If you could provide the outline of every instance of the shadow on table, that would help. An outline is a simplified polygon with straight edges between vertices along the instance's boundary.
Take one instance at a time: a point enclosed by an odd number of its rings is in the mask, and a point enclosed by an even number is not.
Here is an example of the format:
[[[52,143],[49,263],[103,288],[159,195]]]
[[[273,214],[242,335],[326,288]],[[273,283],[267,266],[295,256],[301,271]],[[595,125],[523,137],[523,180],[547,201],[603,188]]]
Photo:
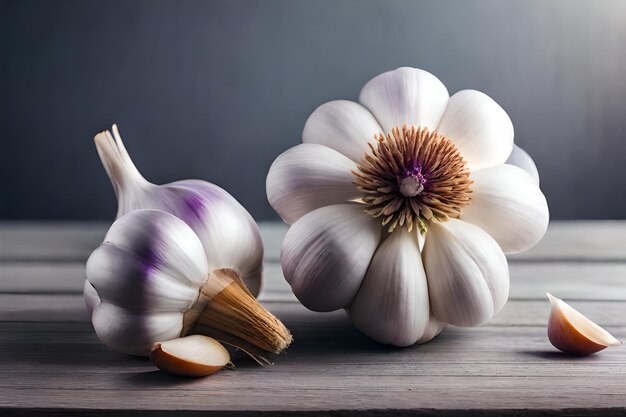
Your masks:
[[[597,355],[581,356],[577,355],[573,355],[558,351],[554,350],[527,350],[525,351],[519,351],[520,354],[546,360],[553,361],[593,361],[598,359]]]

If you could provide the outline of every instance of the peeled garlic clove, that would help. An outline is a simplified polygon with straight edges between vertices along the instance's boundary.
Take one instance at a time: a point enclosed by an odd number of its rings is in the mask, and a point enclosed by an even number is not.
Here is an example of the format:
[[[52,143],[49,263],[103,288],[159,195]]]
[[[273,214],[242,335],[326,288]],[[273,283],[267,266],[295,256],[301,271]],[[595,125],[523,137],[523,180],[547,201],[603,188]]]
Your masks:
[[[155,344],[150,354],[150,358],[155,365],[163,371],[177,375],[193,377],[201,377],[210,375],[220,370],[230,362],[230,356],[228,352],[219,342],[212,338],[200,335],[193,335],[185,337]]]
[[[547,293],[547,296],[551,304],[551,312],[548,325],[548,337],[553,346],[564,352],[576,355],[589,355],[604,349],[609,346],[616,346],[622,343],[609,333],[563,301]]]

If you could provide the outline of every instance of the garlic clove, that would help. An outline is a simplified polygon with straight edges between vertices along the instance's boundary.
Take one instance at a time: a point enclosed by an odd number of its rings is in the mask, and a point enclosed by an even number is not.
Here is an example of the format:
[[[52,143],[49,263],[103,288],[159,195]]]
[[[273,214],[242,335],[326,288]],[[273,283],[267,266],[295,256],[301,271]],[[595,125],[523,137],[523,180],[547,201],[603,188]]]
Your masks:
[[[154,345],[150,354],[150,358],[155,365],[163,371],[180,376],[199,377],[207,376],[217,372],[230,363],[230,356],[228,352],[219,342],[212,338],[200,335],[193,335],[185,337],[157,343]]]
[[[306,143],[324,145],[339,152],[354,161],[360,161],[368,148],[368,143],[377,135],[383,132],[382,128],[368,109],[357,103],[346,100],[336,100],[322,104],[310,115],[305,124],[302,134],[302,142]]]
[[[307,213],[318,208],[329,205],[343,203],[357,198],[361,195],[353,184],[354,178],[352,171],[356,169],[356,164],[345,156],[329,147],[317,144],[305,143],[296,146],[282,153],[271,166],[266,179],[266,188],[268,200],[270,204],[287,224],[291,224]]]
[[[183,316],[180,312],[154,313],[137,312],[103,301],[94,308],[92,316],[92,323],[97,336],[106,345],[116,350],[130,355],[147,356],[154,341],[175,339],[180,336],[183,325]]]
[[[361,284],[380,239],[382,229],[379,221],[364,213],[364,205],[354,203],[323,207],[308,213],[291,226],[283,242],[281,256],[281,263],[285,278],[291,286],[293,292],[303,305],[314,311],[331,311],[348,306],[354,298]]]
[[[92,314],[94,309],[101,301],[96,290],[87,279],[85,279],[83,288],[83,292],[85,304],[90,314]]]
[[[516,166],[522,169],[528,173],[533,179],[538,186],[540,182],[538,170],[532,158],[525,150],[518,146],[514,142],[511,154],[505,163]]]
[[[439,133],[452,140],[462,155],[471,171],[486,168],[504,163],[510,155],[512,151],[514,132],[513,124],[504,109],[489,96],[476,90],[462,90],[450,97],[447,107],[437,129]]]
[[[551,311],[548,326],[548,337],[553,346],[564,352],[576,355],[588,355],[604,349],[609,346],[616,346],[622,343],[614,337],[608,332],[593,322],[562,300],[555,297],[548,293],[546,293],[551,305]]]
[[[547,229],[549,220],[549,211],[546,199],[542,192],[533,179],[527,172],[515,166],[503,164],[473,172],[471,178],[475,181],[472,185],[472,196],[470,204],[462,209],[461,219],[479,226],[496,240],[505,253],[517,253],[528,249],[537,243],[544,235]]]
[[[415,342],[418,344],[426,343],[430,341],[440,334],[444,329],[446,327],[446,323],[440,322],[442,321],[437,320],[431,311],[429,321],[425,330],[421,337]]]
[[[492,318],[503,306],[508,298],[509,282],[508,265],[504,254],[494,239],[477,226],[457,219],[450,219],[446,222],[429,222],[422,256],[427,277],[432,311],[438,320],[458,326],[472,326],[484,323]]]
[[[87,262],[86,273],[89,281],[101,299],[132,311],[179,312],[188,308],[196,296],[198,287],[206,281],[209,271],[202,244],[189,226],[171,214],[156,210],[136,210],[116,220],[107,233],[103,243],[90,256]]]
[[[407,228],[402,228],[390,234],[377,250],[355,299],[349,309],[351,319],[357,328],[376,341],[401,347],[415,344],[426,333],[430,314],[427,282],[419,250],[419,245],[416,231],[410,233]]]
[[[369,109],[388,134],[392,128],[405,125],[426,127],[430,130],[436,130],[448,103],[449,95],[447,89],[437,77],[426,71],[417,68],[403,67],[379,75],[370,80],[362,89],[359,96],[359,102]]]

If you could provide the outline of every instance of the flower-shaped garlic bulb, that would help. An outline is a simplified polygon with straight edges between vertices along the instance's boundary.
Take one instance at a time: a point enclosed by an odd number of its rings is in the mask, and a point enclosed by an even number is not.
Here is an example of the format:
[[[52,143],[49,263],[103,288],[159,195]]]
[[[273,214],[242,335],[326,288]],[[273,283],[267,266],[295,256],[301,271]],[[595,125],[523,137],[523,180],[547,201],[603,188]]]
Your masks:
[[[241,348],[262,363],[262,351],[279,353],[290,343],[291,337],[287,329],[259,304],[232,269],[210,269],[201,241],[187,224],[173,215],[157,210],[135,210],[121,217],[113,223],[102,244],[90,256],[86,268],[85,301],[92,314],[92,323],[99,338],[114,349],[133,355],[148,355],[154,343],[173,339],[192,333],[204,334]]]
[[[506,112],[486,94],[472,90],[463,90],[450,97],[445,86],[432,74],[416,68],[402,68],[376,76],[363,87],[358,103],[344,100],[325,103],[314,111],[305,124],[301,144],[282,153],[271,166],[266,182],[268,201],[290,227],[282,247],[281,261],[285,277],[298,299],[308,308],[319,312],[347,308],[353,322],[360,330],[381,343],[403,346],[430,340],[448,323],[460,326],[474,326],[488,321],[507,302],[509,287],[508,267],[505,254],[526,250],[539,241],[546,231],[549,215],[547,204],[534,175],[512,164],[534,168],[532,160],[519,148],[513,156],[513,126]]]

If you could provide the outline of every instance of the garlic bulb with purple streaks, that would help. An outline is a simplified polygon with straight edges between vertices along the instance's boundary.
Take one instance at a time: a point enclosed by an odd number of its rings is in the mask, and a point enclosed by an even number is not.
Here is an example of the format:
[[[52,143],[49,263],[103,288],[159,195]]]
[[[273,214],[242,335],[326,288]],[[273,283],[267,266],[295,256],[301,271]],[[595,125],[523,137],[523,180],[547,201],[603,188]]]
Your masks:
[[[255,296],[259,293],[261,284],[263,248],[259,230],[254,220],[241,204],[222,188],[208,182],[199,180],[183,180],[163,185],[156,185],[149,182],[141,175],[133,163],[122,141],[116,125],[113,125],[112,132],[107,131],[96,134],[95,143],[100,157],[114,188],[118,202],[117,218],[135,209],[158,209],[174,215],[189,225],[201,241],[210,269],[230,268],[238,272],[244,282]]]
[[[200,240],[187,224],[173,215],[157,210],[139,209],[124,215],[114,222],[101,245],[90,255],[86,269],[85,300],[92,313],[92,323],[99,338],[112,348],[133,355],[148,355],[154,343],[197,333],[209,336],[242,349],[258,361],[263,362],[263,352],[280,353],[291,342],[291,336],[282,323],[260,305],[241,282],[236,272],[226,268],[214,269],[209,265]]]
[[[550,216],[532,159],[513,143],[513,125],[506,112],[486,94],[473,90],[462,90],[451,96],[441,81],[427,71],[404,67],[376,76],[362,88],[358,103],[344,100],[331,101],[318,107],[304,124],[302,143],[282,153],[271,166],[266,183],[268,201],[285,222],[291,225],[282,246],[281,261],[284,274],[298,300],[314,311],[329,311],[346,308],[355,326],[378,342],[399,346],[430,341],[448,324],[469,327],[487,322],[502,308],[508,298],[509,276],[505,253],[523,252],[543,238]]]

